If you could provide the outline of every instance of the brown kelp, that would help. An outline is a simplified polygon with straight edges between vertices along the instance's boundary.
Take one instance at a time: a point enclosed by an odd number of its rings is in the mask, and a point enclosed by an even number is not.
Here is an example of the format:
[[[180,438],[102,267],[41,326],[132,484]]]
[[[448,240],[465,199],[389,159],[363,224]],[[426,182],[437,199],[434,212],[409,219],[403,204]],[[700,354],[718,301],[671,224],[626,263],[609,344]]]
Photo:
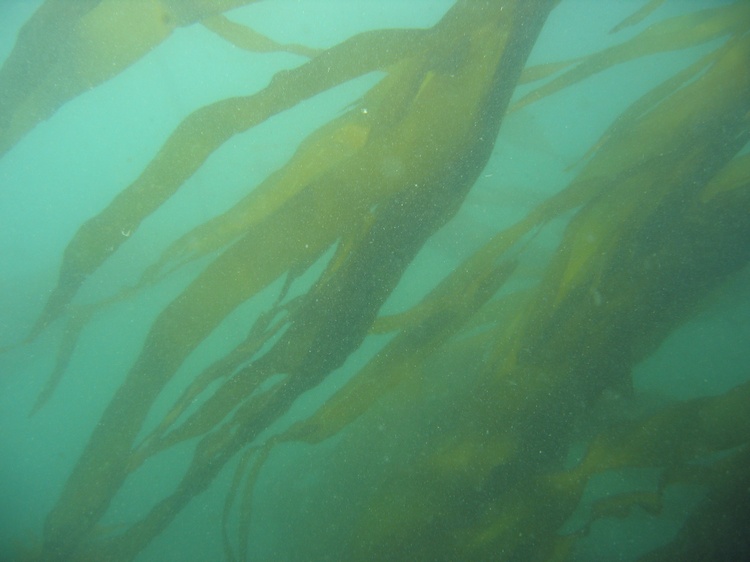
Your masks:
[[[107,557],[133,557],[195,493],[207,485],[220,467],[297,397],[333,369],[362,341],[383,301],[426,238],[458,209],[463,196],[487,161],[506,105],[529,50],[551,4],[486,6],[459,3],[434,30],[427,45],[410,57],[394,47],[389,33],[389,57],[399,54],[402,60],[372,96],[364,98],[367,106],[351,113],[346,120],[363,119],[369,129],[361,149],[299,181],[282,180],[269,188],[279,201],[242,227],[240,238],[211,263],[155,321],[142,354],[104,414],[46,525],[46,557],[101,557],[87,552],[91,548]],[[266,355],[231,376],[193,417],[204,421],[203,411],[210,411],[207,427],[183,482],[140,523],[107,545],[89,545],[85,540],[128,474],[129,459],[135,438],[154,399],[185,358],[229,312],[286,271],[308,263],[340,238],[339,252],[310,293],[289,315],[287,330]],[[304,65],[301,71],[290,71],[251,100],[247,119],[252,123],[353,73],[349,69],[323,75]],[[199,129],[202,146],[216,146],[216,142],[191,120],[173,136],[180,149],[165,147],[195,168],[202,160],[195,151],[187,151],[183,138],[195,138]],[[244,384],[259,374],[265,378],[279,374],[286,376],[282,384],[256,397]],[[125,194],[164,198],[157,188],[173,182],[150,183],[152,190],[128,189]],[[244,126],[233,111],[233,120],[218,133],[221,139]],[[156,205],[140,201],[136,206],[139,217],[153,210]],[[331,50],[313,61],[331,66]],[[108,239],[101,229],[90,229],[98,242]],[[238,405],[239,409],[225,424],[214,427]],[[298,89],[289,86],[289,79],[297,80]],[[340,48],[348,60],[359,60]],[[370,40],[367,52],[377,52]],[[69,248],[67,254],[85,254]]]
[[[507,243],[500,252],[490,253],[491,243],[455,270],[463,291],[450,294],[445,283],[424,301],[445,299],[442,306],[415,308],[419,319],[399,322],[404,331],[312,417],[269,441],[268,446],[295,439],[315,444],[333,436],[371,409],[370,415],[352,429],[340,449],[349,462],[363,453],[360,444],[382,424],[414,428],[405,436],[397,435],[388,453],[402,469],[389,471],[357,508],[361,520],[345,530],[349,541],[339,554],[344,559],[490,559],[499,551],[507,560],[566,559],[578,535],[560,537],[556,533],[578,505],[584,486],[594,474],[617,468],[651,466],[673,470],[706,455],[748,444],[746,384],[719,398],[706,398],[672,406],[649,418],[630,422],[596,437],[583,461],[571,471],[556,473],[564,459],[572,425],[605,390],[627,386],[632,368],[690,313],[698,295],[707,291],[748,262],[748,235],[747,157],[732,158],[748,139],[748,76],[735,73],[750,61],[750,44],[746,39],[728,45],[705,74],[609,139],[558,199],[576,195],[576,185],[593,170],[622,170],[592,194],[573,218],[540,285],[519,298],[524,304],[505,308],[480,335],[462,337],[449,312],[455,305],[471,316],[484,301],[465,307],[472,293],[466,279],[482,280],[480,262],[488,274],[528,225],[523,221],[497,236]],[[659,502],[659,495],[641,491],[620,499],[619,510]],[[730,182],[732,195],[709,204],[706,196]],[[469,361],[458,374],[439,375],[444,364],[455,369],[454,356]],[[415,335],[437,327],[444,334],[440,340],[414,340]],[[600,501],[593,515],[601,518],[615,511]],[[426,407],[445,384],[442,402]],[[258,473],[255,468],[246,485],[250,494]],[[645,158],[638,146],[653,147],[652,158]],[[240,538],[248,533],[246,517],[240,520]],[[333,479],[342,477],[341,470],[332,467]],[[610,158],[620,155],[616,168]]]
[[[38,123],[48,118],[66,102],[118,74],[167,38],[177,27],[190,25],[207,18],[207,25],[221,34],[221,21],[212,19],[219,13],[257,0],[214,0],[201,2],[141,1],[125,3],[107,0],[87,0],[73,3],[50,0],[45,2],[20,31],[16,46],[0,72],[0,81],[3,85],[0,98],[0,156],[7,151]],[[266,38],[244,45],[262,50],[290,50]],[[290,46],[293,52],[301,52],[297,46]]]
[[[133,182],[79,229],[65,250],[58,280],[27,340],[64,315],[70,321],[52,377],[39,395],[36,411],[52,396],[86,325],[114,301],[134,298],[193,264],[193,273],[156,315],[128,372],[105,408],[44,524],[36,560],[135,560],[233,462],[234,475],[226,493],[222,523],[224,555],[229,561],[253,558],[252,528],[263,516],[257,485],[274,467],[274,454],[295,442],[312,451],[308,466],[278,471],[279,480],[317,469],[318,483],[305,496],[322,505],[290,540],[283,559],[404,560],[572,560],[600,521],[641,511],[657,516],[677,484],[707,491],[674,540],[643,558],[703,553],[712,560],[743,547],[734,523],[699,533],[709,518],[748,511],[746,502],[732,500],[748,481],[743,470],[750,436],[747,382],[712,396],[665,404],[599,425],[591,412],[609,396],[634,394],[632,371],[699,309],[703,301],[750,263],[750,160],[744,151],[750,137],[750,16],[744,1],[659,21],[631,39],[587,57],[523,69],[556,1],[549,0],[457,1],[432,28],[367,30],[321,52],[298,43],[277,43],[221,15],[239,1],[137,2],[120,12],[107,0],[66,7],[48,0],[24,29],[0,82],[34,67],[42,80],[27,75],[29,99],[11,91],[2,111],[8,146],[61,104],[133,63],[176,26],[199,22],[234,45],[258,52],[285,50],[310,59],[279,73],[260,91],[215,102],[188,114]],[[508,106],[518,110],[623,62],[700,45],[704,49],[629,105],[607,128],[561,188],[494,233],[424,293],[386,315],[382,310],[436,234],[456,216],[489,161]],[[191,224],[127,287],[113,287],[110,300],[79,305],[75,296],[144,221],[148,221],[223,144],[314,96],[372,71],[383,77],[353,104],[308,135],[285,164],[248,190],[235,204],[200,224]],[[149,474],[153,462],[179,450],[184,462],[169,470],[170,484],[126,523],[101,533],[122,492]],[[659,470],[658,485],[586,501],[586,490],[600,475],[630,469]],[[233,344],[199,368],[190,362],[232,315],[245,314],[249,302],[258,305]],[[518,281],[517,275],[542,241],[552,248],[537,279]],[[305,392],[324,390],[330,395],[311,412],[291,420],[285,417]],[[41,100],[32,95],[57,73],[66,74],[67,86]],[[103,37],[114,25],[110,48],[82,52],[81,36]],[[37,37],[53,33],[61,39],[60,60],[45,51]],[[663,3],[653,1],[617,28],[635,25]],[[143,27],[143,35],[123,37],[127,21]],[[356,368],[348,361],[368,347],[369,357]],[[73,51],[83,72],[64,67]],[[512,104],[511,97],[522,82],[529,89]],[[187,369],[176,393],[166,392]]]

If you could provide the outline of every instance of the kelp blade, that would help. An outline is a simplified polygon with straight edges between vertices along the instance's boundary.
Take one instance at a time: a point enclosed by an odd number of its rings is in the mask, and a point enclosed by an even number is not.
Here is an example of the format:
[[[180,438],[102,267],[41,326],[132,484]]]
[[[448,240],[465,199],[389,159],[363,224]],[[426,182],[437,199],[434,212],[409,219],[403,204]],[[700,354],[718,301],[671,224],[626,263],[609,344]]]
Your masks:
[[[143,352],[104,415],[46,525],[48,552],[75,552],[93,524],[102,514],[125,477],[124,468],[133,440],[154,397],[181,362],[232,308],[296,261],[330,243],[346,221],[356,220],[358,207],[366,211],[380,200],[374,224],[341,268],[311,291],[310,305],[297,311],[298,318],[256,369],[290,374],[290,382],[261,409],[240,410],[235,417],[243,430],[228,434],[221,428],[198,446],[193,465],[175,493],[156,507],[152,514],[112,547],[123,556],[143,547],[199,489],[203,488],[244,441],[250,439],[272,418],[285,409],[301,391],[316,383],[360,344],[381,304],[426,238],[453,214],[489,156],[503,114],[524,59],[533,42],[551,3],[504,5],[515,9],[513,19],[499,18],[500,8],[459,3],[444,25],[446,38],[434,44],[439,60],[456,49],[455,63],[429,73],[410,111],[394,126],[382,130],[383,147],[364,155],[360,166],[346,166],[336,174],[348,181],[353,173],[360,191],[347,194],[337,189],[339,182],[321,182],[283,206],[272,221],[264,221],[221,256],[166,309],[154,324]],[[403,157],[402,174],[390,178],[379,175],[380,159],[394,150]],[[293,233],[304,225],[311,225],[304,247]],[[350,309],[334,303],[335,298],[352,300]],[[407,158],[415,150],[432,158]],[[347,315],[348,321],[332,321],[330,315]],[[329,334],[332,325],[340,325],[344,333]],[[477,26],[477,32],[465,37],[467,26]],[[371,273],[380,264],[384,271],[380,277]],[[456,120],[444,119],[452,107]],[[327,217],[324,223],[316,224],[315,217]],[[346,196],[346,200],[332,199],[333,194]],[[482,21],[488,13],[493,16],[489,23]],[[224,273],[226,267],[233,272],[229,279]],[[466,110],[455,112],[456,104]]]
[[[188,25],[213,14],[253,2],[258,0],[207,0],[181,3],[169,1],[153,2],[142,0],[123,2],[116,0],[86,0],[71,2],[46,0],[21,31],[12,53],[0,71],[0,158],[34,127],[51,116],[64,104],[123,71],[165,40],[176,27]]]

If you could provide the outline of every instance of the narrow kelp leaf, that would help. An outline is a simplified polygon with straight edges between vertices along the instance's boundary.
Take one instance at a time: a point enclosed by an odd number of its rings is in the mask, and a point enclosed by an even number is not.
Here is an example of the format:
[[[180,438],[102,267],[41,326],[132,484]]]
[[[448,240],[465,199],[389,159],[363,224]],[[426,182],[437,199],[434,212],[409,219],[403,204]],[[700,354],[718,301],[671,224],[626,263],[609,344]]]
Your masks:
[[[640,57],[661,52],[681,49],[701,44],[727,35],[740,34],[750,26],[750,6],[744,0],[740,0],[731,5],[682,15],[652,25],[632,39],[589,56],[574,68],[524,96],[511,107],[510,111],[517,111],[529,104],[539,100],[615,65]]]
[[[227,422],[200,439],[192,463],[175,492],[157,504],[152,512],[127,532],[103,546],[105,556],[131,557],[166,526],[191,498],[210,483],[222,466],[292,404],[299,394],[319,383],[361,344],[380,307],[427,238],[453,216],[490,155],[502,116],[526,56],[551,5],[542,1],[538,4],[515,3],[516,17],[501,17],[501,6],[458,3],[456,13],[473,15],[468,21],[450,17],[441,40],[435,44],[438,65],[427,75],[406,114],[392,126],[378,131],[369,141],[371,149],[313,188],[303,190],[269,220],[260,223],[209,266],[156,320],[139,359],[105,412],[46,525],[48,550],[70,552],[81,548],[92,522],[99,518],[126,477],[127,460],[134,439],[153,400],[187,354],[234,307],[282,270],[329,245],[347,226],[374,212],[375,221],[366,220],[367,231],[330,276],[323,276],[290,318],[290,325],[273,347],[246,369],[266,375],[284,374],[287,380],[241,405]],[[399,174],[383,174],[383,158],[396,154],[403,160]]]
[[[134,450],[128,465],[128,472],[134,471],[148,458],[173,445],[193,437],[204,434],[225,417],[229,411],[222,409],[216,412],[210,406],[217,401],[217,393],[220,396],[223,389],[228,388],[231,396],[236,398],[235,406],[244,396],[249,396],[267,382],[264,378],[258,377],[242,381],[242,387],[232,381],[218,389],[211,397],[186,419],[182,419],[188,410],[204,398],[204,394],[209,386],[236,373],[241,368],[247,365],[263,346],[289,324],[285,318],[277,319],[282,310],[275,305],[273,308],[260,315],[250,330],[247,337],[230,352],[199,373],[183,392],[159,424]]]
[[[36,125],[52,116],[61,106],[77,96],[117,75],[144,56],[168,37],[176,27],[188,25],[213,14],[252,2],[257,0],[207,0],[181,3],[177,2],[138,0],[124,2],[117,0],[89,0],[70,2],[47,0],[23,27],[12,52],[0,71],[0,157]]]
[[[650,0],[638,10],[613,27],[610,33],[616,33],[628,27],[639,24],[644,20],[663,4],[666,0]]]
[[[239,492],[238,537],[239,546],[238,551],[238,562],[245,562],[252,558],[248,556],[250,541],[250,531],[253,521],[253,493],[257,479],[271,451],[271,447],[264,447],[258,453],[251,470],[245,474],[244,485],[240,493]],[[228,531],[225,535],[228,541]]]
[[[540,64],[528,67],[525,68],[519,81],[519,85],[530,83],[548,78],[552,75],[562,71],[571,66],[580,62],[580,58],[563,61],[550,63]]]
[[[498,261],[502,258],[527,235],[547,218],[546,209],[539,208],[517,223],[495,235],[479,249],[457,267],[447,276],[421,301],[411,308],[401,313],[379,317],[373,326],[372,332],[378,334],[405,329],[419,325],[427,319],[436,314],[449,303],[461,300],[465,290],[478,280],[486,278],[497,267]],[[551,209],[549,215],[555,212]]]
[[[744,383],[720,395],[694,399],[674,404],[646,418],[618,425],[596,437],[592,442],[584,458],[574,469],[551,477],[559,487],[574,489],[580,494],[585,483],[595,474],[624,468],[679,467],[716,452],[726,451],[747,443],[750,438],[750,410],[746,407],[750,394],[750,383]]]
[[[294,441],[315,444],[338,434],[365,413],[377,402],[396,388],[412,385],[425,376],[424,363],[455,335],[469,318],[490,298],[494,295],[512,273],[515,263],[500,265],[491,276],[476,280],[471,287],[467,287],[461,298],[453,301],[435,316],[416,326],[405,329],[358,372],[338,391],[309,418],[295,423],[287,430],[268,439],[260,451],[247,476],[238,525],[238,535],[240,543],[240,560],[246,560],[246,542],[251,521],[253,491],[258,475],[273,448],[280,444]],[[233,489],[227,495],[227,505],[231,505]]]
[[[239,48],[253,52],[278,52],[283,51],[311,58],[319,54],[321,50],[294,44],[281,44],[262,34],[246,26],[234,22],[222,15],[215,15],[200,21],[205,27]]]
[[[604,253],[622,237],[622,230],[648,219],[648,210],[658,208],[662,199],[681,182],[698,182],[710,168],[681,164],[687,154],[693,156],[695,161],[716,162],[720,157],[712,153],[726,151],[731,144],[715,146],[715,139],[733,130],[742,135],[746,129],[740,117],[750,110],[750,76],[737,71],[750,63],[750,40],[746,38],[731,44],[705,73],[667,99],[657,108],[636,121],[602,147],[595,161],[581,173],[601,174],[604,170],[597,165],[600,160],[607,164],[617,158],[619,167],[637,169],[620,185],[614,184],[596,203],[576,218],[576,229],[565,239],[562,251],[571,257],[562,275],[560,288],[554,302],[558,303],[585,276],[591,278],[592,273],[588,266],[595,261],[595,256]],[[732,84],[721,91],[717,91],[716,84]],[[646,164],[651,156],[644,158],[643,154],[656,155],[651,164]],[[713,122],[707,122],[705,115],[714,116]]]
[[[225,99],[195,111],[182,122],[136,181],[120,193],[104,210],[81,226],[65,250],[58,282],[27,339],[32,340],[50,323],[62,314],[82,284],[128,238],[122,232],[134,233],[142,221],[173,195],[179,188],[205,161],[218,148],[231,137],[248,129],[322,91],[368,72],[385,68],[408,55],[425,48],[426,30],[382,30],[362,33],[328,50],[302,66],[278,73],[266,88],[251,96]]]
[[[242,453],[240,459],[235,468],[233,476],[222,512],[222,521],[221,526],[224,555],[227,562],[234,562],[238,559],[236,559],[229,535],[228,525],[234,505],[234,501],[238,494],[243,480],[246,476],[248,463],[257,455],[257,450],[251,447]]]
[[[45,405],[54,393],[62,378],[66,370],[72,356],[81,333],[84,328],[88,323],[94,311],[92,307],[81,307],[72,312],[65,329],[60,347],[57,353],[54,367],[31,410],[30,415],[32,415]]]
[[[728,81],[741,65],[733,58],[742,50],[737,41],[729,41],[726,45],[711,53],[643,95],[616,119],[589,153],[595,154],[568,186],[534,208],[519,222],[495,235],[477,252],[441,282],[439,290],[407,312],[379,319],[374,328],[375,333],[387,332],[407,324],[416,324],[428,315],[431,307],[440,307],[443,299],[457,298],[464,284],[525,239],[534,231],[553,219],[594,199],[627,177],[625,187],[631,195],[628,203],[622,200],[612,201],[609,208],[602,207],[597,215],[598,225],[579,230],[582,241],[572,253],[579,262],[569,264],[565,284],[570,283],[576,269],[593,255],[604,251],[603,244],[615,242],[621,234],[611,224],[614,217],[619,215],[625,223],[645,206],[644,197],[659,197],[666,185],[658,170],[664,170],[671,174],[669,165],[662,155],[672,153],[679,154],[693,143],[701,144],[696,135],[706,134],[699,122],[689,120],[689,115],[701,115],[714,111],[705,107],[705,97],[711,94],[716,80]],[[644,153],[659,158],[659,164],[630,177],[632,171],[643,164]],[[660,119],[653,122],[648,113],[661,103],[669,103],[676,109],[662,113]],[[741,103],[745,89],[740,85],[730,89],[726,97],[734,97],[734,104]],[[709,73],[682,92],[674,93],[702,70]],[[680,126],[686,131],[677,144],[671,131]],[[723,57],[724,63],[719,69],[711,69]],[[694,112],[681,110],[694,105]],[[725,103],[724,99],[716,99],[715,104]]]
[[[587,201],[566,231],[562,249],[570,238],[585,241],[587,233],[602,234],[608,210],[619,237],[591,255],[584,245],[558,255],[511,330],[512,338],[498,342],[498,354],[506,360],[489,363],[483,392],[492,397],[490,414],[456,430],[455,443],[474,439],[473,428],[501,427],[517,445],[512,454],[498,459],[492,480],[480,489],[494,492],[487,501],[487,528],[477,523],[470,532],[489,541],[480,560],[501,548],[522,560],[539,551],[539,537],[552,537],[577,505],[578,495],[563,487],[544,485],[543,474],[565,455],[558,445],[566,440],[564,425],[594,397],[630,376],[630,370],[697,306],[701,296],[748,263],[748,246],[735,241],[748,239],[747,194],[736,193],[737,199],[696,206],[706,183],[749,139],[744,117],[750,108],[747,73],[750,43],[744,38],[701,77],[637,123],[631,139],[617,139],[625,165],[611,178],[599,175],[605,164],[592,165],[605,189]],[[470,504],[473,514],[482,511],[473,488],[436,495],[444,481],[420,460],[392,477],[388,485],[380,484],[371,504],[362,509],[364,522],[356,528],[349,559],[368,551],[370,556],[399,559],[407,552],[418,558],[430,559],[433,552],[468,551],[450,532],[435,547],[440,514],[461,514],[461,505]],[[729,429],[724,423],[747,398],[740,394],[709,414],[716,422],[704,439],[716,439]],[[591,283],[572,282],[558,306],[553,306],[561,284],[566,284],[566,264],[586,262]],[[674,150],[664,150],[659,162],[642,156],[651,154],[650,139],[661,126],[659,144],[672,135]],[[432,477],[427,488],[411,494],[418,481],[403,484],[405,471]],[[687,424],[672,428],[681,437],[699,413],[691,410],[668,420]],[[609,164],[616,162],[613,140],[609,150],[594,156]],[[475,469],[487,460],[473,454],[466,464]],[[643,207],[633,214],[631,202],[640,193]],[[653,186],[645,180],[666,184],[652,195],[644,196]],[[528,506],[544,505],[544,517]],[[644,148],[636,158],[636,135]],[[731,447],[737,443],[726,437],[722,446]],[[477,415],[476,404],[462,409]],[[520,537],[533,535],[533,545]],[[441,410],[440,424],[446,423]]]
[[[347,179],[335,178],[336,170],[366,146],[372,127],[382,130],[400,119],[418,91],[424,79],[424,63],[407,59],[391,71],[388,77],[372,89],[360,102],[369,109],[364,111],[358,107],[322,127],[305,140],[287,165],[272,175],[230,210],[193,229],[170,246],[158,261],[147,269],[137,286],[127,288],[117,295],[92,307],[97,310],[119,300],[131,296],[144,286],[158,281],[161,270],[169,271],[212,252],[218,251],[264,221],[276,220],[274,214],[304,189],[315,189],[316,184],[329,183],[322,190],[338,186],[349,192]],[[321,248],[285,266],[298,273],[307,268],[325,248]],[[313,220],[299,218],[295,228],[305,229],[313,224]],[[355,176],[362,164],[361,158],[350,165]],[[342,221],[338,236],[346,236],[346,221]],[[294,235],[295,229],[290,227],[286,234]],[[65,346],[72,348],[75,342],[68,341]],[[329,244],[336,238],[330,237]]]
[[[699,59],[681,71],[666,80],[633,103],[611,123],[601,136],[580,159],[567,167],[565,171],[570,171],[589,159],[607,140],[625,130],[633,123],[666,99],[674,92],[696,77],[725,52],[729,48],[735,43],[731,38],[725,45],[703,57]]]

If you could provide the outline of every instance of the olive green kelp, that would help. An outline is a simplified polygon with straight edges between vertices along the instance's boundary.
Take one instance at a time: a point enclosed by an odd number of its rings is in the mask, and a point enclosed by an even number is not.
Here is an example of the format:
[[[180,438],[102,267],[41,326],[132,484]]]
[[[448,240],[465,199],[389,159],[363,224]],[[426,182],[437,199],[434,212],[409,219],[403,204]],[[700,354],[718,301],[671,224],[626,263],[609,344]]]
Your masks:
[[[125,2],[118,0],[46,0],[20,32],[14,50],[0,71],[0,157],[38,123],[48,118],[64,103],[120,73],[168,37],[176,28],[202,21],[212,31],[243,48],[259,51],[284,50],[308,56],[316,51],[296,45],[280,45],[247,28],[230,23],[217,14],[258,0],[204,0],[200,1],[136,0]]]
[[[258,192],[257,198],[273,203],[248,217],[236,238],[155,320],[141,354],[104,413],[46,523],[41,559],[130,560],[175,517],[191,498],[207,487],[225,463],[289,407],[298,395],[317,384],[361,343],[384,301],[426,239],[458,210],[462,200],[488,159],[504,113],[526,57],[553,3],[548,1],[493,4],[459,2],[416,49],[390,49],[390,75],[341,121],[310,142],[316,148],[326,144],[326,134],[337,133],[344,127],[359,127],[360,148],[309,173],[298,172],[309,161],[303,153],[289,164],[297,168]],[[337,252],[310,291],[288,307],[285,330],[268,351],[239,370],[231,363],[220,386],[184,423],[191,435],[201,435],[191,464],[174,491],[159,501],[145,517],[114,538],[97,539],[93,529],[132,470],[138,467],[134,454],[135,440],[156,397],[185,359],[230,312],[285,272],[292,277],[337,242]],[[251,100],[248,116],[250,124],[351,74],[350,67],[321,80],[307,67],[301,72],[290,71]],[[332,57],[353,56],[343,47],[320,55],[321,64],[333,65]],[[201,157],[180,145],[180,159],[190,158],[191,166],[200,165]],[[253,393],[259,382],[282,376],[282,380],[262,393]],[[287,87],[286,96],[274,95],[281,82]],[[148,212],[154,205],[145,202],[138,212]],[[209,111],[200,114],[200,121],[216,114]],[[299,88],[288,88],[290,79],[299,82]],[[172,137],[180,144],[183,128]],[[226,137],[226,127],[218,127],[220,137]],[[237,130],[236,112],[230,132]],[[377,56],[363,59],[369,66]],[[209,150],[217,142],[209,137]],[[292,180],[302,173],[305,181]]]
[[[352,380],[309,419],[270,439],[263,449],[249,451],[236,476],[234,487],[242,491],[238,535],[242,560],[250,527],[254,484],[272,448],[287,440],[317,443],[343,433],[337,452],[321,461],[326,472],[322,495],[340,487],[349,490],[339,512],[329,504],[326,513],[343,513],[312,524],[307,537],[325,547],[312,555],[348,559],[493,560],[554,560],[575,559],[575,544],[596,520],[644,506],[659,511],[665,489],[698,470],[689,463],[704,463],[693,484],[715,486],[719,495],[744,485],[744,475],[731,466],[741,466],[750,438],[747,383],[721,396],[677,404],[642,419],[629,420],[595,437],[581,463],[570,471],[564,468],[569,449],[577,440],[572,428],[603,395],[631,385],[631,370],[695,309],[702,296],[748,263],[750,256],[750,157],[734,157],[750,138],[750,73],[740,71],[750,65],[750,36],[745,36],[713,52],[710,66],[690,84],[665,96],[663,84],[634,104],[636,108],[661,93],[659,107],[622,123],[567,188],[532,212],[529,218],[502,232],[466,262],[412,312],[418,319],[391,320],[403,330]],[[488,301],[523,255],[508,251],[529,228],[554,212],[569,208],[586,190],[588,199],[573,217],[539,285],[519,295]],[[585,485],[595,475],[610,470],[645,467],[664,469],[659,490],[630,493],[596,502],[590,520],[577,532],[562,536],[561,529],[579,504]],[[740,523],[680,538],[674,552],[739,552],[742,543],[715,547],[711,543],[744,527]],[[747,506],[711,499],[710,513],[726,517]],[[291,558],[303,559],[312,553],[302,538]],[[389,444],[379,437],[384,427],[391,428]],[[731,455],[716,462],[709,455],[720,452]],[[331,527],[337,530],[335,538],[322,539]],[[732,474],[732,484],[720,481],[721,474]],[[235,494],[229,494],[227,509],[232,510]]]
[[[29,342],[60,317],[70,322],[54,373],[38,398],[37,409],[53,394],[85,326],[112,302],[137,296],[190,263],[201,266],[157,315],[127,374],[110,400],[45,520],[42,539],[28,559],[43,561],[126,561],[136,559],[204,490],[214,490],[224,469],[234,466],[222,520],[204,523],[222,530],[226,560],[253,559],[253,533],[264,514],[257,485],[274,467],[274,454],[295,442],[312,451],[307,464],[277,471],[281,482],[316,473],[317,481],[285,504],[281,493],[273,508],[288,515],[290,532],[280,560],[575,560],[599,521],[638,510],[659,513],[667,495],[682,486],[705,491],[704,501],[684,517],[684,530],[643,559],[723,559],[744,547],[728,515],[747,513],[747,502],[731,500],[748,484],[744,470],[750,444],[748,382],[714,396],[667,404],[598,425],[591,414],[610,394],[628,394],[634,369],[750,259],[750,111],[750,10],[744,0],[665,19],[590,57],[523,70],[556,0],[459,1],[430,29],[386,29],[363,32],[323,51],[274,42],[220,15],[242,1],[164,1],[63,3],[48,0],[24,28],[0,79],[24,79],[29,87],[3,89],[1,152],[69,99],[111,77],[167,37],[175,26],[199,22],[235,45],[260,52],[285,50],[311,59],[275,75],[267,87],[253,94],[221,100],[188,114],[142,172],[99,213],[80,227],[66,249],[57,283],[32,329]],[[622,112],[574,169],[565,186],[528,210],[524,217],[495,231],[426,294],[388,317],[381,310],[435,233],[457,215],[492,154],[505,113],[551,97],[606,69],[662,51],[702,48]],[[317,94],[375,70],[384,76],[360,99],[307,137],[287,163],[252,188],[234,206],[202,223],[189,226],[128,288],[116,287],[109,301],[83,305],[74,300],[86,279],[95,275],[136,229],[174,195],[222,144]],[[247,323],[247,337],[190,375],[174,395],[165,392],[210,336],[263,291],[275,294]],[[150,463],[178,452],[188,458],[169,471],[169,482],[122,525],[106,531],[109,513],[150,471]],[[603,473],[640,468],[659,471],[658,486],[587,501],[588,485]],[[323,389],[332,395],[305,418],[284,419],[305,392]],[[333,392],[332,378],[376,336],[381,343]],[[638,25],[663,2],[651,1],[615,29]],[[518,83],[548,79],[526,91],[510,104]],[[60,51],[51,54],[40,37],[59,37]],[[520,279],[525,265],[540,261],[536,277]],[[115,27],[106,48],[84,37],[105,37]],[[542,241],[552,248],[541,260],[534,255]],[[47,88],[60,74],[66,77],[59,92]],[[706,520],[722,516],[726,524],[706,529]],[[120,32],[134,24],[144,32],[133,37]]]

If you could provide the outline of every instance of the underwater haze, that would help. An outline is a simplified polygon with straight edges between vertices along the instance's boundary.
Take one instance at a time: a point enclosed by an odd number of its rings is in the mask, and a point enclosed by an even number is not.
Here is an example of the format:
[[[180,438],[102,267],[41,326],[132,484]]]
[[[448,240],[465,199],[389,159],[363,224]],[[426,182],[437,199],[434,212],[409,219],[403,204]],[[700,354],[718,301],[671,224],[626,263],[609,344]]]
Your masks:
[[[0,12],[0,561],[83,562],[404,560],[409,561],[750,561],[750,43],[750,3],[745,0],[2,0]]]

